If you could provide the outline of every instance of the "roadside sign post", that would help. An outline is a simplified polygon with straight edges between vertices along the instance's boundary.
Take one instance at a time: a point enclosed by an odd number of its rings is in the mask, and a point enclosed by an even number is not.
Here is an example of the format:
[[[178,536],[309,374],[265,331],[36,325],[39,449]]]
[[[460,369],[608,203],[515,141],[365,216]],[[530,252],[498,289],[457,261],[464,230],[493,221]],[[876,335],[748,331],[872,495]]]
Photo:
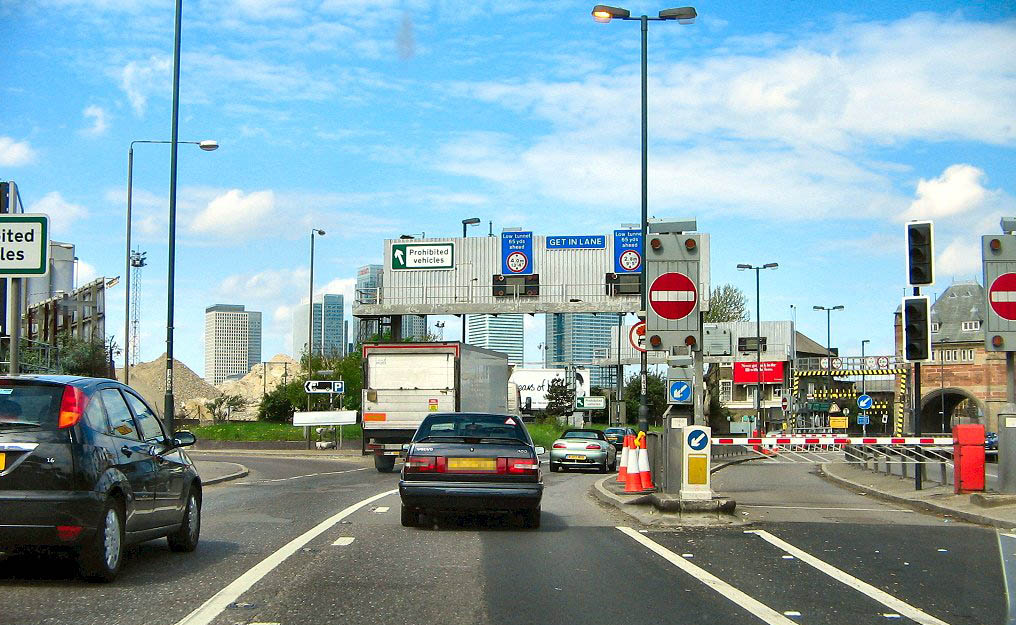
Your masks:
[[[10,355],[9,374],[16,376],[19,372],[19,351],[21,332],[21,279],[27,277],[40,277],[48,274],[49,264],[49,217],[45,214],[16,213],[0,215],[0,279],[11,277],[9,299],[10,338],[9,351]]]
[[[866,435],[866,427],[869,422],[869,419],[865,411],[871,409],[873,404],[873,400],[871,396],[866,394],[860,394],[857,399],[857,406],[862,411],[857,420],[858,424],[862,425],[862,431],[863,435]]]
[[[1016,237],[1013,233],[1016,228],[1016,218],[1002,218],[1001,223],[1003,235],[982,235],[982,268],[986,299],[984,324],[985,334],[985,349],[989,352],[1004,352],[1006,367],[1006,404],[998,415],[998,489],[1000,493],[1016,494],[1016,386],[1013,381],[1016,374],[1016,283]]]

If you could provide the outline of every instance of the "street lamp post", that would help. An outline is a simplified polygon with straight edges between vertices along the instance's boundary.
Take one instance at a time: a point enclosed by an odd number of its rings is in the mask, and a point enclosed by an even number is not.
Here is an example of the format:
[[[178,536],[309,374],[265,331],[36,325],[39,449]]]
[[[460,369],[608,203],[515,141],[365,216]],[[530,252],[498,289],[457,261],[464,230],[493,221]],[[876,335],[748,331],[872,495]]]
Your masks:
[[[130,143],[128,155],[127,205],[126,218],[126,240],[124,280],[125,290],[125,326],[124,343],[124,384],[129,384],[130,346],[130,277],[132,264],[131,257],[132,185],[132,177],[134,150],[134,143],[155,144],[167,144],[172,142],[167,140],[135,140]],[[182,141],[177,143],[198,145],[202,151],[214,151],[219,147],[217,141],[211,140],[201,141]]]
[[[467,226],[476,225],[482,221],[478,218],[475,217],[462,220],[463,234],[463,238],[467,238]],[[466,321],[467,315],[463,312],[461,320],[461,342],[466,344]],[[471,294],[470,295],[470,302],[471,300]]]
[[[764,424],[762,402],[761,337],[760,314],[760,271],[764,269],[774,269],[778,268],[778,263],[767,263],[760,266],[754,266],[750,264],[737,264],[737,270],[754,270],[756,273],[756,329],[757,380],[756,389],[756,420],[755,429],[759,430],[757,435],[761,435]]]
[[[844,310],[843,304],[830,307],[818,306],[813,306],[813,310],[826,311],[827,315],[827,339],[826,343],[827,355],[827,361],[829,373],[828,389],[830,393],[830,400],[833,387],[833,375],[832,358],[830,349],[831,343],[831,322],[830,320],[831,312],[835,310]]]
[[[308,376],[308,380],[312,379],[313,375],[313,296],[314,274],[314,235],[325,236],[325,231],[317,228],[312,228],[310,235],[310,259],[309,282],[308,313],[307,367]],[[305,426],[305,434],[307,449],[311,449],[310,440],[310,428]],[[309,413],[311,406],[311,395],[307,393],[307,410]]]
[[[629,10],[605,5],[597,5],[593,8],[592,15],[597,22],[608,23],[612,18],[628,21],[639,21],[641,25],[641,187],[642,203],[641,207],[642,257],[645,258],[645,241],[647,237],[648,205],[648,159],[647,155],[648,137],[648,123],[647,100],[648,91],[647,64],[647,44],[648,22],[675,20],[683,24],[691,23],[698,14],[694,7],[684,7],[661,10],[656,18],[651,18],[646,15],[632,17]],[[648,404],[647,391],[648,359],[647,352],[643,351],[640,358],[640,402],[638,414],[638,427],[640,431],[648,431]],[[641,275],[641,311],[647,311],[647,281],[644,269]]]

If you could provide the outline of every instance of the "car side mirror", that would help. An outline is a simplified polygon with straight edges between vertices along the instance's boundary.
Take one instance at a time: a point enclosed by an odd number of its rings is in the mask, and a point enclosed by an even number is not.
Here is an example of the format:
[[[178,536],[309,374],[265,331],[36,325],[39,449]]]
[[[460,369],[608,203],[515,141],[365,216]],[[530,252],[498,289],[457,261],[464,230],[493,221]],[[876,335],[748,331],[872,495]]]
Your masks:
[[[536,454],[538,455],[542,455],[546,453],[546,449],[545,448],[541,446],[537,446],[535,449]]]
[[[196,442],[196,438],[194,434],[188,431],[177,431],[172,439],[173,447],[184,447],[194,445]]]

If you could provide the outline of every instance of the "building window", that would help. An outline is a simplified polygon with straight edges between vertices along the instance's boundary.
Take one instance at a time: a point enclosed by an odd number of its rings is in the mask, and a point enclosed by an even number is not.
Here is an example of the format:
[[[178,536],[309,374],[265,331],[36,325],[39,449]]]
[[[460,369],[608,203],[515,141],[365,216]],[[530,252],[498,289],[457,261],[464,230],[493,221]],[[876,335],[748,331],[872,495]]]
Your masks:
[[[771,399],[780,399],[782,396],[782,385],[777,385],[772,388],[772,394]]]
[[[974,349],[965,349],[961,351],[962,360],[968,362],[972,362],[974,359]]]
[[[961,327],[962,331],[977,331],[980,327],[980,323],[979,319],[974,321],[966,321],[962,322]]]
[[[729,403],[732,399],[732,380],[719,380],[719,394],[721,403]]]
[[[940,323],[938,322],[933,322],[929,325],[931,325],[931,332],[934,333],[938,333],[940,329]]]

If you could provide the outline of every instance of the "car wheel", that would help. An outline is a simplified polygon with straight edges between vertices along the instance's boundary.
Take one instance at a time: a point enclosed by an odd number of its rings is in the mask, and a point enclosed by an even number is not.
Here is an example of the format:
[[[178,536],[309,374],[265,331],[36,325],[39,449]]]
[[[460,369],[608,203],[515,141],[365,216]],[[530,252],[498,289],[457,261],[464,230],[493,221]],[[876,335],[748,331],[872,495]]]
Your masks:
[[[403,505],[401,507],[401,525],[405,527],[414,527],[418,525],[420,520],[420,515],[418,511]]]
[[[539,507],[536,508],[523,510],[521,514],[523,527],[529,529],[537,529],[540,527],[541,511]]]
[[[378,472],[387,473],[393,472],[396,460],[396,456],[385,456],[375,455],[374,460],[376,468]]]
[[[201,524],[200,500],[196,493],[190,492],[187,498],[187,502],[180,528],[167,536],[170,549],[175,552],[191,552],[195,550],[198,544]]]
[[[117,575],[121,567],[124,554],[124,529],[123,525],[124,513],[120,502],[111,499],[106,502],[95,536],[83,547],[78,555],[78,564],[81,575],[87,580],[98,582],[111,582]]]

